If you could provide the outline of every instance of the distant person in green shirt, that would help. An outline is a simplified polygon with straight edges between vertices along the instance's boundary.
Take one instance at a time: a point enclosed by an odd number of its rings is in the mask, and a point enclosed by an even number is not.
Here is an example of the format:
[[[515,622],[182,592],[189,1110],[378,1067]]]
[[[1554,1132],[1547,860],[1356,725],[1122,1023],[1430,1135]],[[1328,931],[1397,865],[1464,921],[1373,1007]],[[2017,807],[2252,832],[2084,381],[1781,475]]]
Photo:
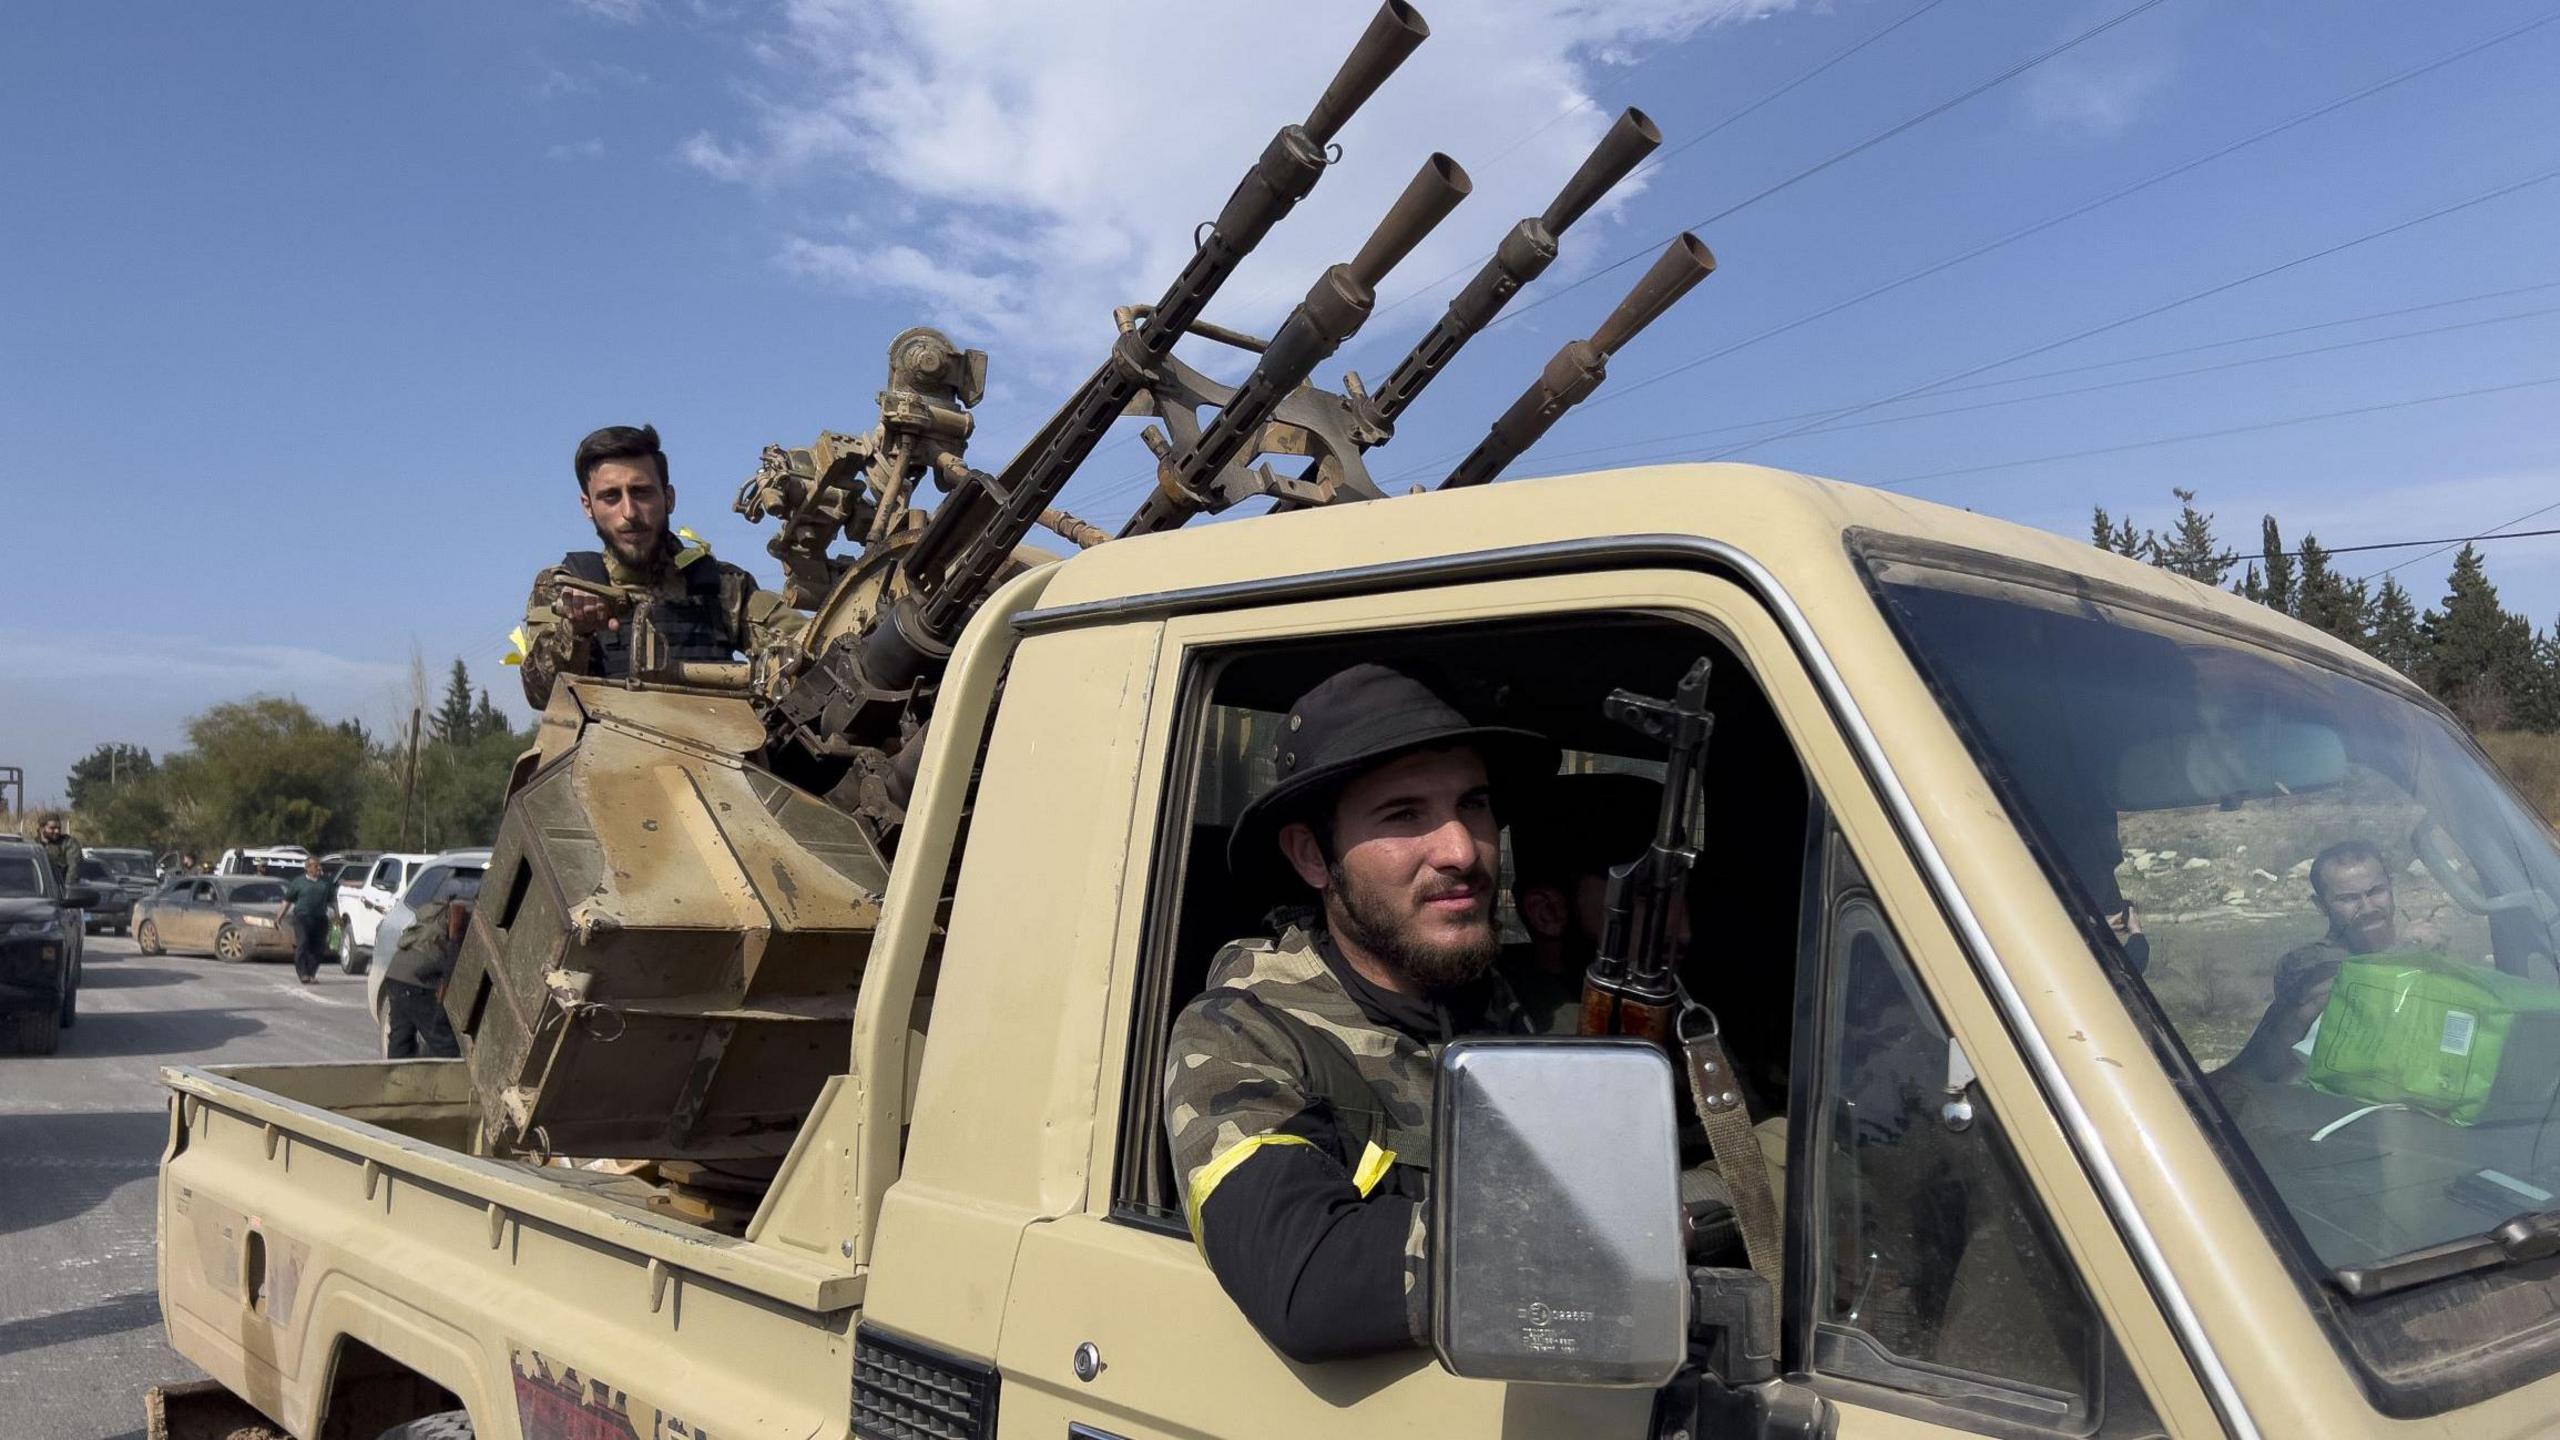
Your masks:
[[[295,969],[300,983],[312,983],[319,967],[328,954],[327,939],[335,907],[336,889],[324,878],[322,862],[316,856],[306,859],[304,874],[288,881],[285,887],[286,905],[278,914],[278,924],[291,923],[296,931]]]

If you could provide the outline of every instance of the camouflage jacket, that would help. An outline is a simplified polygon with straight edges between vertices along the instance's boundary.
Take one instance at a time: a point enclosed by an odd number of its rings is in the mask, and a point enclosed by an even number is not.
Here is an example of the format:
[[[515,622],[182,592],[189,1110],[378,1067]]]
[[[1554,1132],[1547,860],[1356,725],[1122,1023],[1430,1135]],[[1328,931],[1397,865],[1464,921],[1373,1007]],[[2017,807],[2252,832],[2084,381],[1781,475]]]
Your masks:
[[[633,570],[610,552],[575,552],[537,574],[517,638],[521,679],[528,703],[538,710],[546,708],[558,677],[563,674],[621,677],[630,673],[630,654],[618,630],[580,636],[554,608],[557,575],[564,572],[650,590],[656,626],[674,660],[726,660],[794,630],[801,619],[774,594],[761,591],[748,571],[713,558],[706,546],[678,547],[669,536],[667,561],[654,577]]]
[[[53,871],[58,891],[72,888],[83,853],[83,846],[67,832],[54,840],[39,839],[36,843],[45,855],[49,868]]]
[[[385,980],[410,984],[429,990],[438,990],[450,975],[459,946],[448,934],[447,913],[456,901],[438,898],[419,906],[407,928],[399,935],[392,953],[383,960]]]
[[[1430,1001],[1383,992],[1351,972],[1308,916],[1271,938],[1232,943],[1212,961],[1206,989],[1176,1019],[1170,1045],[1164,1111],[1192,1234],[1223,1285],[1264,1337],[1291,1359],[1311,1362],[1428,1343],[1428,1289],[1422,1272],[1434,1074],[1440,1047],[1464,1034],[1525,1033],[1525,1019],[1498,975]]]

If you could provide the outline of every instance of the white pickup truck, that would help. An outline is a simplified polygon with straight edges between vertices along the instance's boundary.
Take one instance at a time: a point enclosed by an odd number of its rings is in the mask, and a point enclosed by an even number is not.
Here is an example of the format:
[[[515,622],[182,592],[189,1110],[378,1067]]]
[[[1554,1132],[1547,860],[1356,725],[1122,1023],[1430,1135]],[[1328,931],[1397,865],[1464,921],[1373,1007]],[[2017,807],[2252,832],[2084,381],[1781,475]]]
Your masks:
[[[367,972],[381,919],[399,900],[431,855],[387,852],[377,858],[359,879],[340,883],[337,894],[338,930],[338,963],[346,974],[357,975]]]

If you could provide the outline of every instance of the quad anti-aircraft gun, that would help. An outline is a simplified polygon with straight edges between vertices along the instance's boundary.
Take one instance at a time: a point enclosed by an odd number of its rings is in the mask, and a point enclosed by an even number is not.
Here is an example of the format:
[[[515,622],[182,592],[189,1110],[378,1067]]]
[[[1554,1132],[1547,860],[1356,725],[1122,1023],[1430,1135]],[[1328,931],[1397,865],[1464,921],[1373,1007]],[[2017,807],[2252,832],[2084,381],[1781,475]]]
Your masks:
[[[1429,33],[1413,7],[1388,0],[1305,120],[1281,127],[1198,238],[1192,258],[1156,302],[1117,311],[1118,337],[1101,364],[998,472],[967,458],[989,360],[924,327],[895,338],[873,428],[766,451],[735,505],[749,520],[774,520],[785,603],[809,618],[723,685],[565,678],[545,716],[539,749],[520,766],[477,914],[447,996],[480,1094],[483,1145],[495,1152],[659,1160],[676,1201],[712,1215],[770,1171],[847,1052],[854,1001],[939,679],[966,622],[999,582],[1050,557],[1023,546],[1036,526],[1083,547],[1106,542],[1102,528],[1057,509],[1060,495],[1116,422],[1143,416],[1156,482],[1117,533],[1144,536],[1257,499],[1292,510],[1382,498],[1366,460],[1453,357],[1556,259],[1560,237],[1661,142],[1641,112],[1624,112],[1543,214],[1521,219],[1383,383],[1324,389],[1310,377],[1376,313],[1378,286],[1472,189],[1456,160],[1432,154],[1352,258],[1328,268],[1267,340],[1204,322],[1203,309],[1253,250],[1343,157],[1335,135]],[[1608,357],[1713,270],[1707,247],[1685,234],[1671,244],[1591,338],[1569,342],[1443,485],[1489,481],[1601,382]],[[1185,338],[1251,354],[1250,372],[1227,385],[1174,353]]]

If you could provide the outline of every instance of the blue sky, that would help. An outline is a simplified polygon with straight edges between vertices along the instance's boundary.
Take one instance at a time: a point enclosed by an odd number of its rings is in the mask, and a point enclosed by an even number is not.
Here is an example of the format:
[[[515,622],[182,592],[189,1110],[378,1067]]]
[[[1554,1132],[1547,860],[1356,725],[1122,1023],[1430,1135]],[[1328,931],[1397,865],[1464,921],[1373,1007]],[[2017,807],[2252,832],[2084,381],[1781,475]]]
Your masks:
[[[1303,112],[1370,6],[1038,6],[850,0],[472,0],[345,7],[103,3],[15,8],[0,73],[0,515],[19,603],[0,616],[0,762],[26,765],[40,799],[94,740],[175,746],[184,716],[224,698],[279,691],[389,730],[418,651],[435,683],[457,654],[512,707],[513,675],[495,664],[532,570],[585,539],[566,456],[595,424],[653,421],[673,453],[681,518],[771,582],[764,536],[726,508],[763,445],[867,426],[888,337],[922,321],[995,353],[974,456],[992,469],[1102,349],[1111,303],[1152,298],[1271,129]],[[1613,385],[1514,469],[1524,475],[1709,453],[1796,425],[1747,424],[1890,397],[2560,168],[2560,23],[2541,27],[2030,237],[1648,385],[1640,383],[2539,17],[2544,4],[2162,0],[2091,40],[1708,226],[1722,270],[1614,366]],[[2266,510],[2334,545],[2474,532],[2560,499],[2560,383],[2560,283],[2560,179],[2551,179],[1971,379],[1973,388],[1862,412],[1863,425],[1771,439],[1745,455],[2083,534],[2092,504],[2161,525],[2184,484],[2244,543]],[[1343,136],[1346,161],[1228,289],[1211,318],[1267,328],[1321,264],[1344,257],[1429,148],[1468,164],[1478,193],[1383,289],[1390,303],[1470,261],[1543,199],[1620,105],[1644,106],[1676,146],[1903,16],[1891,35],[1677,155],[1574,232],[1536,307],[1479,340],[1408,419],[1379,473],[1436,476],[1565,339],[1592,327],[1642,263],[1558,292],[2133,7],[2134,0],[1442,0],[1432,41]],[[2560,543],[2524,540],[2487,547],[2503,595],[2544,627],[2560,616]],[[1143,452],[1124,440],[1097,458],[1066,503],[1108,526],[1127,512]],[[1436,312],[1448,286],[1387,310],[1341,361],[1380,373]],[[2423,604],[2441,596],[2442,556],[2402,571]],[[1152,124],[1149,95],[1185,106],[1179,127]]]

